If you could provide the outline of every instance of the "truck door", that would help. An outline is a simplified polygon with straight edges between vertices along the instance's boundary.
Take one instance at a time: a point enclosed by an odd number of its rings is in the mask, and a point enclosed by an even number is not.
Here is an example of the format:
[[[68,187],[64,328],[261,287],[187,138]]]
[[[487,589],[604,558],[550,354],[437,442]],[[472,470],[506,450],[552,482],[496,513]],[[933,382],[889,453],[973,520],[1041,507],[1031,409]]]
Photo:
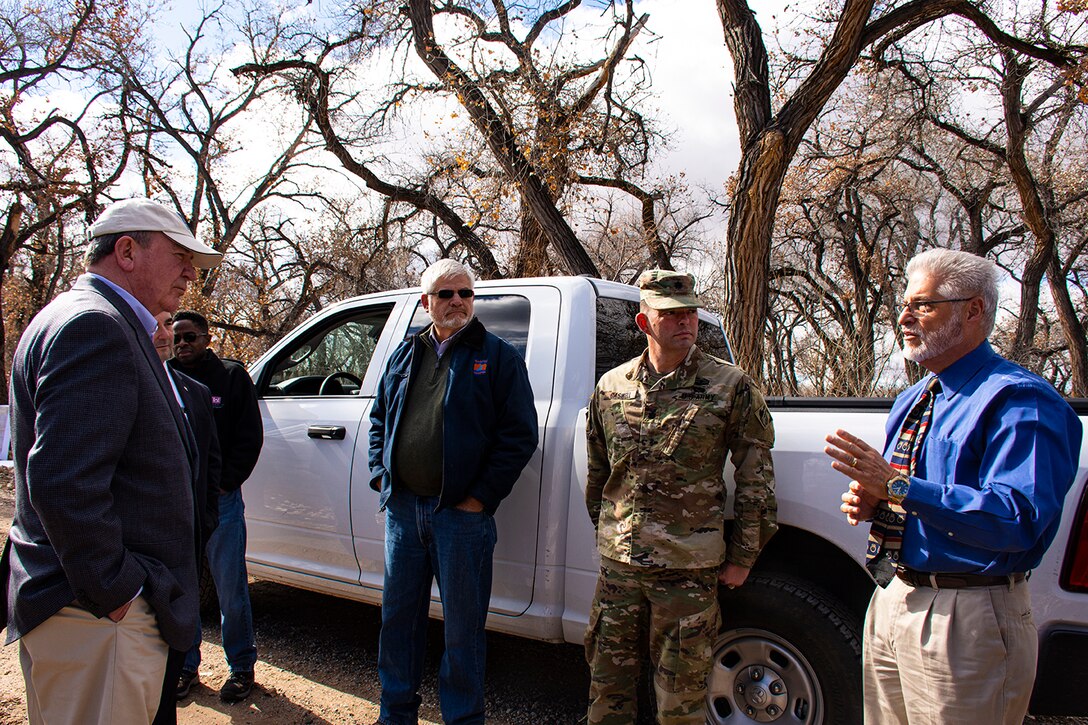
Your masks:
[[[509,497],[503,501],[496,515],[498,538],[494,559],[493,588],[490,609],[492,613],[513,616],[523,614],[531,602],[535,575],[541,489],[541,453],[545,444],[545,427],[551,402],[559,319],[560,292],[553,286],[489,284],[481,281],[476,287],[475,313],[487,330],[501,337],[518,349],[525,358],[533,391],[540,432],[540,443]],[[369,487],[370,476],[366,463],[367,437],[361,432],[352,479],[351,505],[355,548],[360,566],[360,582],[366,589],[382,587],[384,552],[384,520],[377,510],[378,497]],[[415,334],[431,321],[415,296],[414,310],[405,311],[413,316],[407,334]],[[441,612],[436,584],[432,589],[432,613]]]
[[[248,560],[258,564],[357,585],[360,576],[351,534],[350,482],[353,466],[367,470],[366,453],[369,411],[386,353],[394,341],[396,298],[391,297],[321,315],[285,340],[260,367],[257,382],[265,434],[263,451],[256,469],[244,488],[248,529]]]

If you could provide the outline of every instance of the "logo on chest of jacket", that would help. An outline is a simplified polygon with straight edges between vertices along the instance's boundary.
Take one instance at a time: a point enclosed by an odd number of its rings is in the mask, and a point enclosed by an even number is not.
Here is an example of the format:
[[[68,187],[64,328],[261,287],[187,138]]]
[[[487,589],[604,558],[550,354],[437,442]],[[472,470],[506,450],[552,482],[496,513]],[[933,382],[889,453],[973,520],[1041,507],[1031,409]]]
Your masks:
[[[221,408],[223,405],[223,401],[222,396],[212,395],[211,400],[213,408]]]
[[[473,374],[478,375],[483,375],[487,373],[488,360],[475,360],[473,364]]]

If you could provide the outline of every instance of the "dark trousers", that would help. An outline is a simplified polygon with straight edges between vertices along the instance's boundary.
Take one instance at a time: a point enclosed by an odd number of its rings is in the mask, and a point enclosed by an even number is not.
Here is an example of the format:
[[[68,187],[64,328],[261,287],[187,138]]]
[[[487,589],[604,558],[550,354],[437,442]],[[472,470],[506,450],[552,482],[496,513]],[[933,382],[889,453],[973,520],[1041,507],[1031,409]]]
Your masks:
[[[168,652],[167,661],[161,697],[158,711],[151,725],[177,725],[177,701],[176,694],[179,680],[186,654],[184,651],[170,648]]]

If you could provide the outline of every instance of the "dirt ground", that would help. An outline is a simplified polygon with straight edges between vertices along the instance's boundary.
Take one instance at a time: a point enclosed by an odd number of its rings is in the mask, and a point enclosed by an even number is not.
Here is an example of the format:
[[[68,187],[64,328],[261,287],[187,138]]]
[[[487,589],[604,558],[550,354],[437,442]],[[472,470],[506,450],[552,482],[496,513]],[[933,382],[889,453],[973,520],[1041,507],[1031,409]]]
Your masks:
[[[337,725],[373,723],[377,719],[379,690],[376,669],[379,608],[303,591],[268,582],[251,580],[254,622],[258,637],[257,688],[248,700],[231,706],[218,701],[218,689],[227,676],[217,625],[205,626],[200,681],[178,710],[179,725]],[[536,642],[505,635],[488,634],[487,721],[492,725],[568,725],[582,721],[588,689],[588,670],[580,647]],[[0,647],[0,725],[26,725],[24,689],[18,658],[18,645]],[[433,622],[426,659],[420,723],[427,725],[439,724],[436,673],[441,650],[441,624]],[[13,508],[9,469],[0,467],[0,542],[6,534]],[[1088,725],[1088,718],[1028,718],[1024,725]],[[652,723],[652,717],[640,717],[640,723]]]
[[[246,702],[230,705],[218,701],[218,688],[229,674],[223,658],[217,627],[206,627],[199,675],[201,682],[178,709],[178,720],[180,725],[242,725],[252,723],[298,723],[310,725],[375,722],[378,713],[376,685],[361,691],[353,673],[335,667],[325,669],[319,683],[287,667],[274,664],[288,659],[280,654],[264,651],[256,669],[258,687]],[[18,659],[18,644],[0,648],[0,725],[26,725],[24,687]],[[0,469],[0,542],[6,536],[13,509],[10,481],[10,469]],[[299,612],[300,617],[320,616],[319,612]]]

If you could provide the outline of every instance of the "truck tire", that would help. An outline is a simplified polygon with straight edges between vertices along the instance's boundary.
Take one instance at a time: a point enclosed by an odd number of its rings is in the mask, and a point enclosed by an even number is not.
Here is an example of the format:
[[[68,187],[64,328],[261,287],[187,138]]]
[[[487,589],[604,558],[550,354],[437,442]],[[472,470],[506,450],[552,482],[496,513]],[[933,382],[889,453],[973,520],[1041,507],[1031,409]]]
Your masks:
[[[828,593],[799,578],[769,572],[751,575],[741,588],[720,592],[723,628],[714,646],[713,667],[708,681],[707,722],[716,725],[744,723],[768,723],[816,725],[836,725],[862,722],[861,657],[860,623]]]

